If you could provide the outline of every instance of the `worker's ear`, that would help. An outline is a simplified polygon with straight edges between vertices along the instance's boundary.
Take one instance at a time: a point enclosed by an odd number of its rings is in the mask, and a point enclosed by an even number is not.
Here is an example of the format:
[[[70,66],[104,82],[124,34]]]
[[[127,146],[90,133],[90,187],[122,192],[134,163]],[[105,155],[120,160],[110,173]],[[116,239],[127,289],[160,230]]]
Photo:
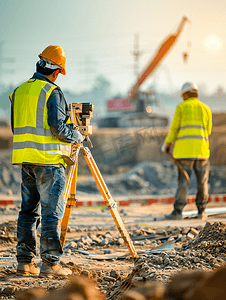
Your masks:
[[[188,98],[187,94],[185,93],[186,94],[182,94],[181,97],[183,100],[187,100]]]
[[[54,82],[56,80],[60,72],[60,70],[59,69],[55,70],[52,74],[52,75],[54,79]]]
[[[60,72],[60,70],[58,69],[53,72],[53,74],[54,72],[56,76],[58,76]]]

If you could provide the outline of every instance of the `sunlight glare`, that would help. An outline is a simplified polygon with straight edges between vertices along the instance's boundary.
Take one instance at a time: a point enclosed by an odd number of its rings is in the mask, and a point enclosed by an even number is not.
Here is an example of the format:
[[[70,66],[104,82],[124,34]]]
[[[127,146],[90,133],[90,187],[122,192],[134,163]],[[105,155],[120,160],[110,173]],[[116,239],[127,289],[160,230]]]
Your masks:
[[[209,37],[208,39],[207,37],[205,44],[208,49],[215,51],[220,49],[221,47],[221,43],[219,38],[215,37]]]

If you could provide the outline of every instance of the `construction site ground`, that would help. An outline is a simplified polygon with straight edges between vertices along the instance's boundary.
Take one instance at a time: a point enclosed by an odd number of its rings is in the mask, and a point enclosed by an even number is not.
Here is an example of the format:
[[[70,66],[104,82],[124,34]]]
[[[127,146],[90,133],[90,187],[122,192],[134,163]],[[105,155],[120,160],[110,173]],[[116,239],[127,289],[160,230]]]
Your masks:
[[[72,212],[66,239],[65,248],[65,252],[62,258],[64,265],[72,269],[74,275],[80,275],[95,279],[99,288],[105,295],[107,299],[121,299],[117,292],[117,297],[110,297],[113,284],[117,287],[116,282],[119,284],[129,276],[134,269],[135,265],[124,243],[120,238],[120,235],[107,208],[101,207],[93,208],[74,208]],[[118,209],[127,229],[132,237],[148,235],[153,234],[152,238],[134,240],[135,248],[141,258],[150,256],[148,251],[157,247],[171,242],[170,249],[154,254],[159,260],[161,253],[166,253],[174,249],[176,254],[189,240],[196,238],[198,233],[202,230],[207,223],[214,224],[225,224],[226,218],[226,214],[222,214],[209,217],[208,221],[204,221],[195,219],[188,219],[169,221],[160,219],[167,213],[171,212],[172,208],[172,204],[153,204],[148,206],[135,205],[128,207],[118,207]],[[68,279],[58,278],[39,278],[31,276],[23,276],[16,274],[16,222],[18,213],[18,209],[17,205],[11,205],[6,207],[2,207],[0,231],[0,276],[1,280],[0,295],[0,299],[9,299],[17,297],[21,292],[33,288],[44,288],[49,292],[56,289],[59,289],[66,285]],[[223,259],[208,266],[202,262],[197,265],[197,261],[191,260],[192,263],[188,264],[184,263],[175,267],[171,264],[164,265],[158,264],[150,266],[151,270],[147,270],[149,275],[155,274],[151,278],[161,282],[167,282],[170,277],[183,270],[203,269],[209,271],[214,270],[218,267],[224,265],[224,254]],[[184,212],[196,210],[195,204],[188,204]],[[88,238],[90,240],[98,237],[102,238],[99,244],[96,240],[95,244],[85,242]],[[143,277],[134,275],[132,280],[140,280]],[[41,261],[38,255],[35,261],[39,266]],[[188,233],[192,230],[193,228],[193,236],[188,237]],[[209,208],[216,207],[216,204],[209,204]],[[115,243],[110,243],[111,237],[114,238]],[[158,240],[159,236],[166,239]],[[221,203],[220,207],[226,206]],[[108,236],[108,242],[103,240],[107,240],[106,236]],[[171,230],[171,234],[166,232]]]
[[[79,157],[79,162],[77,192],[78,203],[86,203],[89,199],[90,207],[74,207],[71,216],[62,259],[62,264],[73,271],[72,278],[41,278],[32,276],[22,276],[17,274],[16,247],[16,223],[18,216],[21,198],[20,193],[21,172],[19,166],[11,166],[12,140],[7,132],[3,138],[6,142],[0,153],[0,203],[9,205],[0,205],[0,299],[28,299],[22,293],[37,288],[44,290],[44,294],[39,291],[36,298],[28,296],[29,299],[42,299],[42,295],[50,294],[54,291],[60,291],[74,278],[88,278],[94,281],[97,288],[104,296],[106,300],[122,300],[127,291],[146,282],[168,285],[173,277],[183,271],[201,271],[210,274],[225,266],[226,258],[226,179],[225,131],[223,127],[225,117],[225,113],[222,117],[223,124],[217,124],[213,132],[211,144],[212,150],[209,185],[209,189],[212,199],[208,204],[207,209],[209,216],[207,221],[195,219],[196,207],[194,203],[188,203],[183,212],[183,220],[168,221],[164,219],[164,215],[171,212],[173,208],[173,203],[161,202],[144,205],[147,201],[131,201],[129,205],[118,206],[119,213],[132,239],[139,258],[134,262],[116,226],[107,206],[100,204],[103,200],[90,173],[84,159]],[[148,199],[152,197],[160,198],[173,197],[177,183],[177,168],[164,154],[160,153],[160,145],[165,136],[165,130],[159,133],[160,140],[156,138],[156,132],[150,132],[147,139],[141,143],[144,132],[134,131],[128,145],[120,144],[125,141],[122,133],[113,146],[111,143],[117,132],[110,135],[102,131],[92,139],[95,147],[92,152],[114,199],[125,204],[128,199]],[[197,185],[193,175],[189,189],[189,197],[194,196]],[[37,231],[38,251],[35,261],[40,267],[39,243],[40,226]],[[100,297],[92,298],[86,298],[90,300],[102,299]],[[151,299],[142,297],[133,299]],[[112,146],[111,151],[105,147]],[[169,299],[180,299],[175,296]],[[59,299],[54,297],[45,299]],[[124,154],[119,156],[119,152]],[[69,299],[62,297],[60,299]]]

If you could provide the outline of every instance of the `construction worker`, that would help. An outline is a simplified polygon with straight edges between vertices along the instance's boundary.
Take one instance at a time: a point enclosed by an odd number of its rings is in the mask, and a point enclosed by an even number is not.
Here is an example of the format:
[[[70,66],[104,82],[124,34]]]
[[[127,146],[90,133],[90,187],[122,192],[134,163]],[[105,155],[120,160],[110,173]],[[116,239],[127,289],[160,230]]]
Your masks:
[[[64,50],[59,46],[49,45],[39,56],[40,60],[36,63],[36,71],[32,77],[12,92],[10,96],[11,104],[11,123],[13,134],[13,141],[12,164],[22,165],[22,182],[21,189],[22,201],[17,224],[17,257],[18,265],[17,270],[20,274],[45,276],[47,275],[66,276],[71,274],[70,269],[62,268],[60,262],[63,252],[59,237],[61,221],[63,217],[65,207],[64,192],[66,182],[65,169],[67,165],[65,158],[69,157],[72,143],[80,144],[84,138],[77,129],[73,129],[73,125],[70,122],[68,105],[60,88],[54,83],[60,73],[66,75],[65,68],[66,58]],[[41,269],[33,262],[36,255],[36,229],[41,216],[40,254],[42,261]]]
[[[209,135],[211,134],[212,126],[212,114],[209,107],[197,99],[198,95],[198,88],[196,84],[192,82],[187,82],[182,86],[181,95],[184,101],[176,107],[176,109],[169,133],[166,138],[162,148],[162,152],[169,153],[174,143],[173,156],[178,162],[187,172],[190,178],[193,169],[196,176],[197,182],[197,187],[196,204],[198,211],[197,218],[203,220],[207,219],[205,212],[208,196],[209,161],[210,152],[209,147]],[[165,219],[177,220],[182,219],[182,211],[187,203],[187,198],[188,182],[179,171],[178,180],[178,186],[175,197],[174,210],[169,214],[165,215]]]

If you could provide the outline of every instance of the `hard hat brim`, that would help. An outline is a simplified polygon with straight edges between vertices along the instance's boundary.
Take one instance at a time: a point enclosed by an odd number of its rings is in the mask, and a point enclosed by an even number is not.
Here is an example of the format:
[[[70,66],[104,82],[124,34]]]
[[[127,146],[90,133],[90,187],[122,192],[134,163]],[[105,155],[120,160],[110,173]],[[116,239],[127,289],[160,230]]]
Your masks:
[[[62,75],[66,75],[66,73],[65,69],[62,69],[59,65],[60,72]],[[41,59],[46,58],[41,54],[40,54],[37,56]],[[51,62],[56,63],[54,61]],[[50,58],[49,61],[51,61]]]

